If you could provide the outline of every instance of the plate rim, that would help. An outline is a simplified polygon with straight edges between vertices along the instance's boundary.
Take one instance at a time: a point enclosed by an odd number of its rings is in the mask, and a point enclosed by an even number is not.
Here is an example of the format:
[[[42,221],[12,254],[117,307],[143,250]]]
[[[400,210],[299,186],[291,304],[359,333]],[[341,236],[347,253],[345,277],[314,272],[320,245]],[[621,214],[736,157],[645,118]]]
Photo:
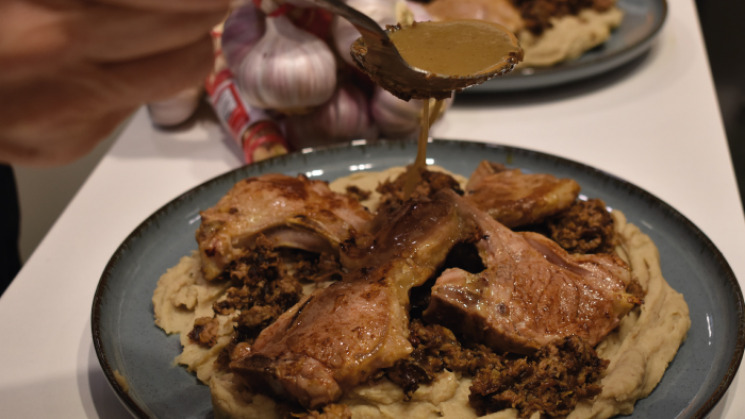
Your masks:
[[[460,94],[481,94],[511,92],[535,90],[563,85],[601,75],[632,61],[649,50],[660,33],[666,22],[669,14],[669,5],[667,0],[647,0],[658,4],[661,10],[649,32],[637,42],[627,45],[611,54],[599,56],[589,61],[583,62],[577,61],[582,56],[547,67],[531,67],[519,68],[515,71],[530,71],[530,74],[511,73],[495,78],[484,83],[463,90]],[[591,51],[587,50],[583,55]],[[560,80],[552,80],[556,77]],[[619,27],[623,26],[623,22]]]
[[[379,140],[372,142],[362,140],[351,142],[310,148],[231,169],[206,180],[188,189],[155,210],[136,226],[118,246],[106,264],[98,283],[93,297],[90,317],[92,339],[99,364],[105,375],[110,386],[124,406],[135,416],[143,418],[150,417],[142,407],[134,400],[120,383],[105,351],[101,326],[101,310],[108,282],[112,276],[112,271],[129,250],[134,242],[161,217],[165,216],[174,207],[178,206],[212,184],[246,171],[264,173],[268,173],[265,169],[275,166],[278,162],[295,160],[302,161],[302,156],[310,154],[322,154],[347,149],[377,148],[399,146],[414,147],[416,140]],[[669,204],[647,190],[617,176],[595,167],[572,159],[528,148],[480,141],[430,138],[428,143],[434,147],[443,146],[479,147],[502,150],[505,155],[526,155],[556,162],[609,180],[628,192],[635,194],[646,201],[650,201],[664,210],[666,215],[671,216],[693,234],[713,257],[717,264],[724,272],[724,278],[734,298],[737,322],[737,337],[733,349],[733,356],[728,362],[726,373],[707,399],[693,414],[691,418],[704,418],[722,398],[731,385],[743,359],[745,351],[745,302],[742,289],[729,263],[710,238],[688,218]]]

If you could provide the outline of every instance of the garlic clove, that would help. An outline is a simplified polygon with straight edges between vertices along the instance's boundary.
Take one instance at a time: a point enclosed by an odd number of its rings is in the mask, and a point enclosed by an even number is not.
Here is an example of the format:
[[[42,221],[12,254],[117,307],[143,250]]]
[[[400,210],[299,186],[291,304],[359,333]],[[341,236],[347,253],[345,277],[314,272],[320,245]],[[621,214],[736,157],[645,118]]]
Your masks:
[[[252,3],[250,2],[232,11],[223,24],[221,39],[221,43],[222,53],[231,71],[235,72],[243,59],[247,54],[259,41],[263,36],[265,32],[265,14]]]
[[[259,42],[245,56],[236,75],[238,84],[248,103],[259,108],[272,109],[287,113],[301,113],[325,102],[333,95],[337,81],[336,71],[337,67],[333,53],[325,42],[312,34],[298,28],[284,15],[266,18],[266,32]]]
[[[286,118],[284,124],[287,138],[293,148],[297,149],[348,141],[361,138],[370,139],[375,138],[376,130],[370,119],[366,95],[358,88],[350,83],[345,82],[338,87],[330,100],[310,113],[303,115],[293,115]]]
[[[421,114],[423,107],[422,100],[414,100],[404,101],[386,90],[378,86],[376,88],[370,103],[370,113],[382,136],[393,139],[408,139],[417,137],[420,127]],[[429,120],[433,122],[440,118],[448,107],[452,105],[452,98],[444,100],[441,106],[430,106],[432,113]]]
[[[370,111],[373,119],[380,131],[381,135],[390,138],[414,138],[419,128],[420,113],[422,109],[422,104],[421,100],[415,100],[405,101],[397,97],[383,88],[377,87],[371,100],[370,107]]]
[[[202,95],[202,86],[185,89],[172,97],[161,101],[153,102],[147,104],[147,108],[151,121],[156,125],[162,127],[172,127],[181,124],[190,118],[195,112],[198,107],[200,99]]]

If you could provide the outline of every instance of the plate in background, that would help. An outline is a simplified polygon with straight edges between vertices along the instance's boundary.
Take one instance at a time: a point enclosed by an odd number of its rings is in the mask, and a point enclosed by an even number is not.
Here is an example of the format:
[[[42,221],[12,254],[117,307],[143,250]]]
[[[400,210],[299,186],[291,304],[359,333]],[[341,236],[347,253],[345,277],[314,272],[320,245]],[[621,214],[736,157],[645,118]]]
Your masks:
[[[484,83],[464,90],[461,94],[474,93],[511,91],[535,89],[559,85],[592,77],[617,68],[640,56],[651,48],[653,42],[659,33],[666,19],[668,10],[666,0],[618,0],[617,6],[624,11],[624,17],[620,25],[605,43],[585,53],[576,59],[559,63],[550,67],[533,67],[519,68],[505,76],[495,78]]]

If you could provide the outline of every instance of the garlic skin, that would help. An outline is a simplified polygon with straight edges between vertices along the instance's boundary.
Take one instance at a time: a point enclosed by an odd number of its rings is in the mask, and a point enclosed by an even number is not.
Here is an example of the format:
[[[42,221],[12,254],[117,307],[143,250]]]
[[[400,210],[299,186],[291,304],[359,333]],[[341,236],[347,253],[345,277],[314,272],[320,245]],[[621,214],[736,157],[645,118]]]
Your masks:
[[[352,84],[344,82],[340,85],[330,100],[307,115],[294,115],[287,118],[284,122],[286,137],[294,149],[323,145],[363,138],[370,139],[375,137],[376,132],[369,115],[367,97],[361,90]]]
[[[414,138],[418,135],[420,128],[421,113],[423,108],[423,104],[421,100],[415,100],[405,101],[397,97],[383,88],[377,86],[370,103],[370,113],[382,136],[391,139],[407,139]],[[430,118],[431,124],[442,116],[445,111],[452,103],[452,98],[444,100],[440,108],[436,106],[430,106],[431,113]]]
[[[265,23],[266,15],[252,3],[250,2],[232,11],[223,24],[223,29],[221,37],[221,43],[222,53],[227,63],[228,67],[234,72],[238,69],[240,64],[248,53],[261,39],[265,32]]]
[[[396,13],[398,0],[347,0],[346,4],[369,16],[383,28],[387,25],[394,25],[398,22]],[[350,65],[355,65],[350,54],[350,48],[353,42],[361,36],[359,32],[353,25],[343,18],[336,16],[332,25],[332,33],[335,47],[341,58]]]
[[[148,103],[147,108],[151,121],[156,125],[162,127],[172,127],[181,124],[190,118],[195,112],[198,107],[200,99],[202,95],[202,88],[200,86],[185,89],[170,98],[160,101]]]
[[[337,71],[335,58],[327,44],[316,36],[294,26],[288,17],[280,16],[266,18],[266,31],[261,39],[245,56],[236,74],[236,80],[247,102],[253,106],[265,109],[272,109],[289,114],[306,112],[311,108],[327,101],[334,93],[337,82]]]
[[[421,100],[415,100],[405,101],[397,97],[383,88],[376,86],[375,92],[370,103],[370,111],[373,118],[380,131],[381,135],[390,138],[398,138],[405,139],[415,137],[419,129],[420,121],[420,114],[422,110],[422,104]]]

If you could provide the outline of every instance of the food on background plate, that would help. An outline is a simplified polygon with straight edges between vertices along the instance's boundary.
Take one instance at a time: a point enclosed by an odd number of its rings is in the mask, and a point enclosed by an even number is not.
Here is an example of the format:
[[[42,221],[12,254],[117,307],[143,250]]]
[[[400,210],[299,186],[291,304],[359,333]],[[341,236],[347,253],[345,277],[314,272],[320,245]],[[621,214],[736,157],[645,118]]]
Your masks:
[[[670,288],[662,276],[655,244],[617,210],[609,211],[601,201],[578,199],[579,187],[574,180],[524,172],[484,161],[468,179],[433,167],[424,169],[413,193],[405,194],[405,168],[356,173],[328,184],[301,176],[265,175],[240,181],[213,207],[203,212],[203,223],[196,236],[200,248],[162,276],[153,295],[155,323],[168,333],[179,333],[184,351],[175,359],[210,387],[216,417],[479,417],[609,417],[633,412],[634,403],[653,391],[686,335],[690,321],[684,297]],[[485,190],[495,191],[489,199],[482,199]]]
[[[417,0],[434,19],[443,20],[471,18],[493,21],[504,25],[517,36],[526,55],[519,67],[542,67],[577,58],[585,52],[604,43],[610,36],[613,30],[620,25],[623,18],[623,11],[617,7],[616,0]]]

